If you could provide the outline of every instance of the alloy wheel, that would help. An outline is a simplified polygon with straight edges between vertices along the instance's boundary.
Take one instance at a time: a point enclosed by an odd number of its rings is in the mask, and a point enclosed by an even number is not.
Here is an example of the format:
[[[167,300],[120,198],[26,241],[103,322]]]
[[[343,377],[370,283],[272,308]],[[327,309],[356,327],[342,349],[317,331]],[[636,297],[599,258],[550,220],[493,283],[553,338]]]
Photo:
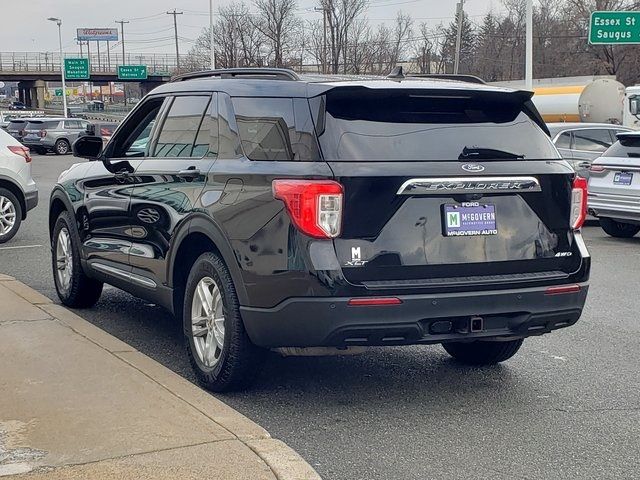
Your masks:
[[[56,261],[57,271],[56,273],[59,287],[64,291],[68,291],[71,281],[73,273],[73,255],[70,235],[68,230],[66,227],[61,229],[58,235],[55,252],[56,256]]]
[[[15,225],[16,219],[16,208],[12,201],[8,198],[0,195],[0,237],[7,235],[11,231]]]
[[[225,329],[225,322],[221,292],[214,280],[209,277],[204,277],[198,283],[193,296],[191,314],[192,334],[196,352],[200,361],[207,367],[213,367],[219,362],[224,347]]]

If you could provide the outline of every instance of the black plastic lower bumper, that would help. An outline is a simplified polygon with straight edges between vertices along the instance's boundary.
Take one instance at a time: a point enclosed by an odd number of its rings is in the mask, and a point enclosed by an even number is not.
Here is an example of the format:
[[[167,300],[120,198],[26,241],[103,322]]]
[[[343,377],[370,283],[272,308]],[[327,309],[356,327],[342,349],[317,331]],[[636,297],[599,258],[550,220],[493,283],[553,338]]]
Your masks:
[[[38,197],[38,192],[36,189],[35,191],[27,192],[25,195],[25,202],[26,210],[27,212],[35,208],[38,204],[39,196]]]
[[[545,287],[493,291],[401,296],[402,304],[383,306],[348,306],[349,298],[290,298],[272,309],[241,307],[242,316],[249,336],[255,344],[264,347],[298,347],[366,345],[364,346],[423,344],[490,338],[526,337],[541,334],[572,325],[580,318],[589,287],[585,282],[578,292],[548,295]]]

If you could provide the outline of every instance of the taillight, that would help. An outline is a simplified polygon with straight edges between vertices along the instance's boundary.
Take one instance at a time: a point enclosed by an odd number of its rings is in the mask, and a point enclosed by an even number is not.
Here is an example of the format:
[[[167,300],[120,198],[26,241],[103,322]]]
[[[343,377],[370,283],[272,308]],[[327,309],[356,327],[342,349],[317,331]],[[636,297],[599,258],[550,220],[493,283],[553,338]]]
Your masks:
[[[577,293],[581,291],[580,285],[576,284],[571,285],[557,286],[547,288],[545,291],[545,295],[557,295],[566,294]]]
[[[29,148],[22,146],[8,146],[7,148],[13,153],[15,154],[23,157],[27,163],[31,162],[32,158],[30,155],[30,151]]]
[[[587,189],[588,183],[586,179],[578,176],[574,179],[572,192],[571,215],[570,221],[571,227],[575,230],[580,229],[583,225],[587,216]]]
[[[330,180],[274,180],[272,185],[274,198],[282,200],[292,221],[299,230],[311,237],[324,239],[338,237],[341,232],[343,201],[343,186],[337,182]]]
[[[589,169],[590,172],[595,172],[597,173],[605,171],[605,169],[603,166],[599,165],[591,165]]]
[[[43,129],[44,130],[40,130],[39,134],[41,138],[42,138],[46,137],[47,133],[47,131]]]

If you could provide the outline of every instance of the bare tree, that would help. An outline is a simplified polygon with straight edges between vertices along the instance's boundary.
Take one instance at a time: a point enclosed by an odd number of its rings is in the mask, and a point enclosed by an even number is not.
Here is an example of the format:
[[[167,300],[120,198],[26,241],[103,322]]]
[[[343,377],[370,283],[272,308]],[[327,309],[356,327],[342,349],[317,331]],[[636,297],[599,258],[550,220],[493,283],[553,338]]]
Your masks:
[[[330,50],[330,64],[332,73],[338,73],[340,64],[342,59],[343,65],[343,71],[346,72],[347,43],[349,36],[350,30],[356,20],[363,12],[367,5],[367,0],[320,0],[320,7],[326,16],[328,32],[328,47]]]
[[[295,13],[297,6],[296,0],[255,0],[254,4],[258,12],[254,20],[254,25],[264,36],[267,44],[271,51],[273,64],[277,67],[284,67],[284,52],[292,46],[292,42],[296,35],[300,22]]]

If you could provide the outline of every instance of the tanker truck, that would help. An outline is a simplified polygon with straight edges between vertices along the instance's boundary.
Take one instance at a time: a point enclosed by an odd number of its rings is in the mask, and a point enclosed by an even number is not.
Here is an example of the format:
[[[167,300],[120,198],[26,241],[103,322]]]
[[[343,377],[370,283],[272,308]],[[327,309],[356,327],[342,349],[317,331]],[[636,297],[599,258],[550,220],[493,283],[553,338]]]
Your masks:
[[[582,85],[539,86],[534,88],[534,93],[533,101],[543,118],[547,122],[578,122],[622,124],[624,120],[625,102],[625,86],[614,79],[597,79]]]

